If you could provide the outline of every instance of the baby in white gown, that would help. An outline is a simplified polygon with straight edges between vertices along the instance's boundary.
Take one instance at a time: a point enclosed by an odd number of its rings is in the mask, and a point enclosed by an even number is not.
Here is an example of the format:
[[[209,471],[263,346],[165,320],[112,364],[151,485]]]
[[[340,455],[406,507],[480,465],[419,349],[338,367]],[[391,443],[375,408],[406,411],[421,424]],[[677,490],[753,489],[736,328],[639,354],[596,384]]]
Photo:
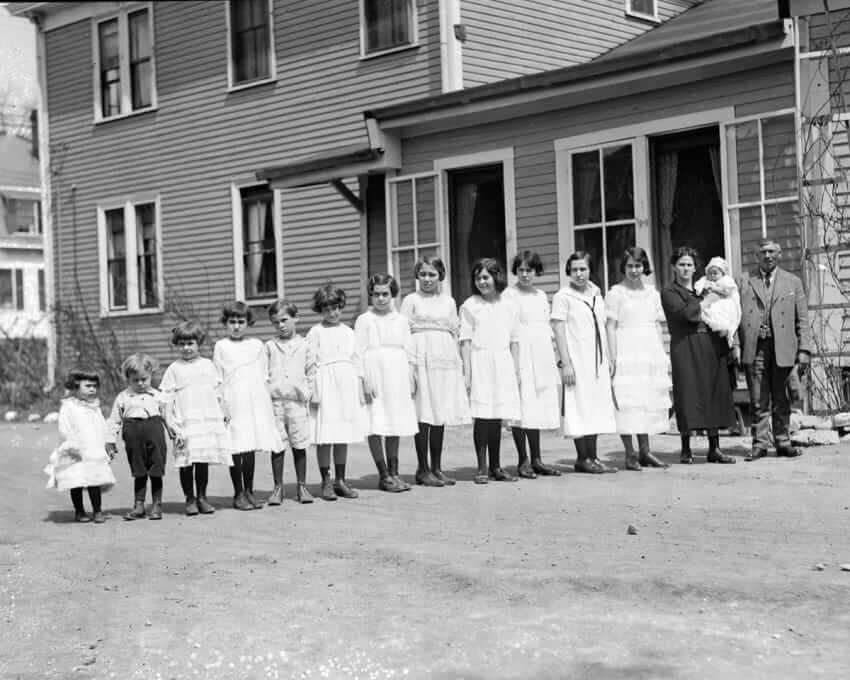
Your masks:
[[[694,286],[696,294],[704,296],[701,302],[701,318],[704,323],[722,336],[726,337],[730,347],[733,343],[733,337],[740,323],[741,317],[740,297],[737,285],[729,273],[729,266],[723,258],[713,257],[706,268],[706,275],[698,280]]]

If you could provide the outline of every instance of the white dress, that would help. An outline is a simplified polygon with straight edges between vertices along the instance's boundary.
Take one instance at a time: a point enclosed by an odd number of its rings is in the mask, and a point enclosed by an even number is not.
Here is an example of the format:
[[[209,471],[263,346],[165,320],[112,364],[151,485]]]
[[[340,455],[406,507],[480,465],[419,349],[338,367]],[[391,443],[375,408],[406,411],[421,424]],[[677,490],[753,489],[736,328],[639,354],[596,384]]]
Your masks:
[[[459,328],[459,321],[454,300],[448,295],[424,295],[419,292],[413,292],[405,297],[401,306],[401,313],[408,319],[412,336],[412,357],[415,364],[417,384],[415,403],[418,422],[439,426],[465,424],[470,422],[469,402],[464,383],[462,364],[456,339]]]
[[[215,343],[213,361],[221,375],[223,400],[230,417],[229,426],[232,450],[236,453],[262,450],[278,452],[285,448],[277,429],[267,379],[268,371],[263,342],[256,338],[245,338],[235,341],[229,338],[223,338]]]
[[[110,460],[105,448],[106,440],[106,423],[100,408],[99,400],[84,401],[72,396],[63,400],[60,410],[58,422],[60,445],[51,453],[48,464],[43,470],[48,476],[47,488],[63,491],[81,487],[100,487],[102,491],[107,491],[115,484],[116,480],[110,466]]]
[[[314,393],[319,405],[310,409],[312,440],[315,444],[349,443],[362,441],[366,434],[367,419],[363,406],[360,379],[361,366],[355,333],[350,327],[341,323],[334,326],[326,326],[321,323],[312,327],[306,337],[316,357],[316,371]]]
[[[616,425],[609,370],[605,329],[606,318],[605,305],[598,287],[591,283],[583,294],[568,285],[560,289],[553,298],[551,319],[565,322],[564,328],[567,347],[576,377],[575,385],[563,388],[563,406],[562,431],[565,437],[575,438],[590,435],[616,432]]]
[[[519,333],[519,315],[515,306],[502,296],[491,302],[485,301],[480,295],[472,295],[464,302],[460,310],[460,341],[470,340],[471,378],[470,405],[473,418],[519,420],[521,416],[519,393],[513,359],[510,350],[510,343],[518,341]]]
[[[520,320],[519,345],[521,419],[513,424],[526,429],[557,429],[560,425],[559,388],[561,383],[556,361],[550,319],[550,306],[545,292],[536,289],[527,293],[510,286],[502,295],[517,306]]]
[[[168,402],[173,415],[173,422],[186,444],[182,447],[174,447],[175,468],[188,467],[195,463],[232,465],[230,436],[225,425],[218,398],[221,382],[220,374],[209,359],[199,357],[190,361],[180,359],[169,365],[164,374],[159,388]]]
[[[606,298],[607,318],[616,322],[616,368],[613,383],[617,403],[616,418],[618,434],[657,434],[667,431],[669,417],[671,381],[669,360],[663,346],[658,324],[665,319],[659,293],[654,287],[646,286],[635,290],[618,283],[611,288]]]
[[[419,430],[411,391],[409,361],[409,352],[411,348],[411,336],[407,319],[394,310],[382,315],[369,310],[357,318],[354,329],[363,363],[363,373],[374,392],[371,402],[366,407],[369,422],[367,430],[369,435],[404,436],[416,434]]]

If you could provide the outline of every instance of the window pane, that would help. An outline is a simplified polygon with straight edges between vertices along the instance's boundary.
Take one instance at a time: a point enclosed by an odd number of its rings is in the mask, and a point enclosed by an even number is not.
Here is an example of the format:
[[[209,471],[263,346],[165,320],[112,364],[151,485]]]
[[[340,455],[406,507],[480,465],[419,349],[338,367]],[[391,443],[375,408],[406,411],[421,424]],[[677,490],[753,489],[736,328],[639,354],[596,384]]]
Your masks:
[[[626,225],[620,225],[606,228],[607,272],[608,277],[607,282],[608,289],[619,281],[622,277],[619,270],[623,254],[626,249],[635,245],[635,227],[633,223]]]
[[[590,256],[591,280],[604,290],[604,279],[603,268],[604,256],[602,234],[602,227],[585,229],[575,231],[575,247],[576,251],[586,251]]]
[[[758,125],[756,121],[735,125],[733,129],[735,148],[735,157],[737,161],[737,183],[738,197],[735,203],[743,203],[761,200],[760,187],[758,136]]]
[[[655,16],[655,0],[629,0],[630,7],[630,11],[643,14],[650,16]]]
[[[39,269],[38,272],[38,297],[39,311],[46,311],[46,294],[45,273],[43,269]]]
[[[400,297],[415,290],[415,278],[413,272],[415,261],[413,249],[399,252],[393,254],[395,276],[399,284],[400,292]]]
[[[14,309],[14,302],[13,283],[12,270],[6,269],[2,269],[0,272],[0,308],[7,309]]]
[[[794,119],[792,115],[764,119],[762,125],[765,178],[765,192],[766,198],[772,198],[792,196],[797,195],[797,179],[795,135],[794,128]]]
[[[120,103],[120,55],[118,25],[117,18],[99,23],[99,50],[100,72],[101,102],[101,113],[105,117],[121,114]]]
[[[801,243],[799,208],[797,201],[774,204],[765,206],[767,236],[774,239],[780,244],[782,250],[781,267],[800,275],[802,241]]]
[[[396,195],[397,224],[397,239],[393,246],[406,246],[414,244],[413,214],[413,181],[403,181],[394,184]]]
[[[24,289],[23,270],[17,268],[15,271],[15,308],[18,310],[24,310]]]
[[[243,227],[243,254],[244,294],[246,299],[254,298],[273,297],[277,295],[276,240],[274,230],[274,205],[272,192],[266,187],[243,190],[242,195]]]
[[[432,243],[438,240],[436,223],[435,200],[435,179],[429,178],[416,179],[417,219],[418,243]]]
[[[270,34],[268,0],[235,0],[230,3],[231,13],[231,50],[233,62],[233,76],[235,84],[268,77],[270,72]]]
[[[141,308],[157,307],[158,303],[157,281],[158,265],[156,257],[156,216],[155,204],[150,203],[136,206],[136,230],[138,286],[139,297],[138,302]]]
[[[126,249],[124,215],[123,208],[105,211],[107,235],[107,259],[109,295],[109,305],[111,309],[122,309],[127,307],[126,262]]]
[[[634,212],[632,150],[630,145],[621,147],[610,147],[603,150],[604,166],[605,202],[605,215],[606,221],[634,219]]]
[[[389,49],[413,43],[412,28],[412,18],[413,14],[411,0],[364,0],[364,13],[366,44],[365,49],[367,53]]]
[[[580,225],[601,222],[600,168],[598,151],[592,151],[572,155],[572,182],[574,225]]]
[[[760,207],[741,208],[738,212],[742,246],[741,251],[742,269],[746,271],[757,264],[757,258],[755,252],[759,241],[762,237],[762,219]]]
[[[130,58],[130,66],[132,105],[133,110],[148,107],[152,105],[151,93],[152,89],[151,45],[149,19],[147,9],[129,14]]]

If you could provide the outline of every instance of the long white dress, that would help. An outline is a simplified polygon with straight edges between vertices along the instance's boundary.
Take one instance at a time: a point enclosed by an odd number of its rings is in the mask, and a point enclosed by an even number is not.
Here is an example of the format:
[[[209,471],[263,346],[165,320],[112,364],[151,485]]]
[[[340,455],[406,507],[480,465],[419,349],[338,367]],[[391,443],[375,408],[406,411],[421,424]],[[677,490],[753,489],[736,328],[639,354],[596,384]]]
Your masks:
[[[519,341],[519,315],[516,307],[502,296],[489,303],[478,295],[472,295],[464,302],[460,310],[460,341],[470,341],[471,377],[470,405],[473,418],[517,420],[521,417],[519,393],[513,359],[510,350],[510,343]]]
[[[449,295],[425,295],[414,291],[405,297],[401,306],[401,313],[408,319],[412,336],[412,355],[415,366],[417,385],[415,404],[418,422],[439,426],[465,424],[470,422],[470,408],[463,378],[462,363],[458,348],[457,337],[459,322],[455,302]]]
[[[671,381],[669,360],[664,350],[658,324],[665,319],[658,290],[648,285],[634,290],[619,283],[611,288],[606,298],[607,318],[616,322],[616,368],[613,385],[618,407],[615,413],[618,434],[657,434],[667,430],[669,419]]]
[[[503,296],[517,306],[520,320],[519,345],[521,420],[511,423],[526,429],[557,429],[560,425],[559,394],[560,376],[557,368],[550,319],[550,306],[545,292],[536,288],[526,293],[513,286],[504,291]]]
[[[362,402],[362,392],[360,383],[361,361],[354,331],[343,323],[328,327],[321,323],[312,327],[306,337],[316,356],[315,396],[318,400],[318,405],[309,409],[313,443],[318,444],[349,443],[362,441],[366,435],[367,419]]]
[[[407,319],[396,311],[391,311],[385,314],[377,314],[370,309],[357,318],[354,329],[363,363],[363,373],[374,392],[371,403],[367,403],[366,410],[369,420],[367,431],[369,435],[404,436],[416,434],[418,430],[415,408],[411,392],[409,361],[409,354],[411,347],[411,336]]]
[[[63,491],[81,487],[100,487],[102,491],[108,491],[116,482],[105,447],[106,439],[106,423],[100,408],[99,400],[84,401],[72,396],[63,400],[60,410],[58,422],[60,445],[52,452],[44,471],[48,476],[47,488]]]
[[[213,361],[222,378],[222,397],[230,417],[228,428],[234,453],[262,450],[278,452],[285,448],[277,429],[267,379],[268,372],[266,355],[262,341],[256,338],[245,338],[238,340],[223,338],[215,343]]]
[[[229,433],[225,425],[222,411],[219,405],[218,396],[221,384],[220,374],[209,359],[199,357],[189,361],[179,359],[167,367],[159,387],[171,410],[174,424],[185,442],[185,446],[174,448],[175,468],[188,467],[195,463],[232,465],[232,451]]]
[[[605,325],[606,321],[605,305],[598,287],[589,282],[586,292],[580,292],[568,285],[560,289],[553,298],[551,319],[565,322],[564,327],[567,349],[576,375],[575,386],[564,387],[562,431],[565,437],[574,438],[590,435],[616,432],[616,425],[609,370]]]

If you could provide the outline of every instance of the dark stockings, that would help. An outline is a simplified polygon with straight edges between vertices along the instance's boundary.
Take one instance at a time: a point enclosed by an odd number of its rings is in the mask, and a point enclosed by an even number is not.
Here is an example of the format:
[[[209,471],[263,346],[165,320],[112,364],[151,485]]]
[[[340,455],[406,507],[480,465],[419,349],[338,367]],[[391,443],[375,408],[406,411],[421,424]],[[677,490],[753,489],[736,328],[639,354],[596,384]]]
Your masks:
[[[528,454],[530,451],[531,460],[532,464],[541,462],[540,437],[540,430],[516,427],[512,427],[512,433],[518,456],[518,465],[522,465],[528,461]],[[526,439],[528,443],[528,449],[526,449]]]
[[[273,481],[275,488],[282,487],[283,482],[284,460],[284,451],[271,453],[271,464],[273,477]]]
[[[293,448],[292,450],[297,483],[302,484],[306,483],[306,451],[303,449],[299,449]]]
[[[92,511],[97,513],[101,511],[101,505],[102,499],[100,487],[89,486],[91,487],[77,487],[70,490],[71,499],[74,508],[77,513],[84,513],[83,498],[83,489],[87,488],[89,497],[92,507]]]
[[[707,431],[709,448],[709,453],[713,453],[719,450],[719,435],[717,429],[710,429]]]
[[[230,469],[230,475],[234,490],[234,496],[238,496],[244,492],[251,494],[253,493],[253,485],[255,466],[255,452],[251,451],[232,455],[233,463]]]
[[[147,484],[148,476],[134,477],[134,500],[138,503],[145,503]],[[163,481],[162,477],[156,476],[150,476],[152,502],[161,502],[162,495]]]
[[[180,481],[184,496],[188,499],[195,499],[196,497],[205,498],[207,489],[208,479],[208,463],[195,463],[191,466],[180,468]],[[161,490],[161,478],[152,478],[152,494],[154,489],[154,479],[160,479],[160,492]],[[195,493],[197,490],[197,497]]]
[[[574,443],[577,453],[577,460],[579,461],[596,459],[597,447],[597,435],[588,435],[574,439]]]
[[[370,451],[379,473],[380,479],[386,479],[388,475],[394,477],[398,475],[398,453],[400,440],[398,436],[389,436],[383,437],[379,435],[368,435],[367,440]],[[386,459],[384,456],[384,449],[386,452]],[[344,464],[343,466],[343,477],[344,475]]]
[[[421,422],[418,423],[419,431],[414,437],[414,441],[417,455],[417,472],[427,472],[429,469],[429,458],[428,456],[430,448],[430,471],[436,472],[441,470],[441,459],[445,428],[443,425],[433,425]]]
[[[489,453],[489,471],[501,469],[500,458],[501,432],[502,421],[498,419],[488,419],[474,418],[473,436],[479,474],[487,474],[488,469],[487,465],[488,451]]]
[[[329,478],[330,472],[330,467],[331,449],[333,452],[335,475],[337,480],[344,480],[347,460],[347,444],[317,444],[317,456],[320,472],[323,482]]]

